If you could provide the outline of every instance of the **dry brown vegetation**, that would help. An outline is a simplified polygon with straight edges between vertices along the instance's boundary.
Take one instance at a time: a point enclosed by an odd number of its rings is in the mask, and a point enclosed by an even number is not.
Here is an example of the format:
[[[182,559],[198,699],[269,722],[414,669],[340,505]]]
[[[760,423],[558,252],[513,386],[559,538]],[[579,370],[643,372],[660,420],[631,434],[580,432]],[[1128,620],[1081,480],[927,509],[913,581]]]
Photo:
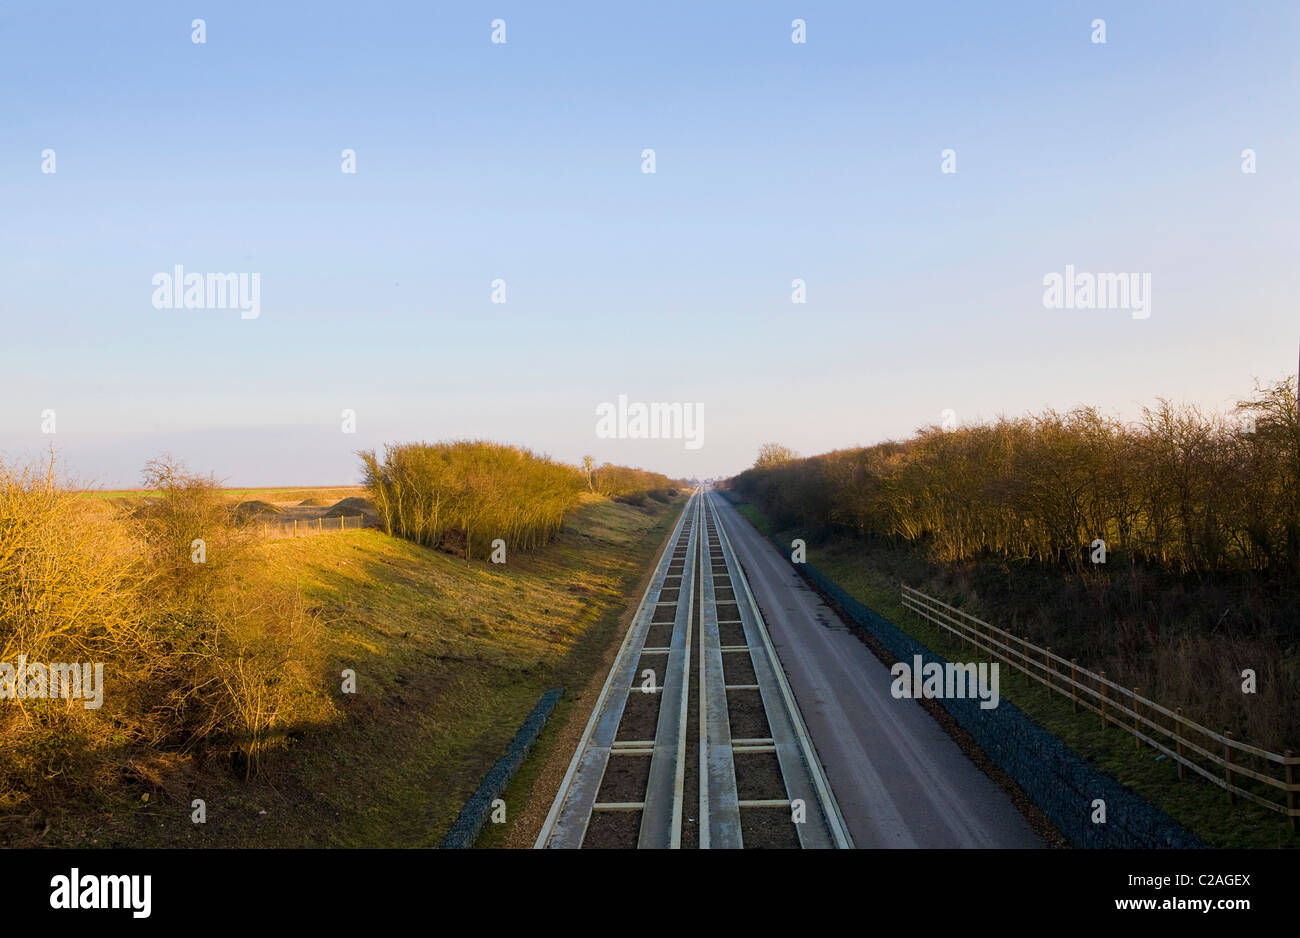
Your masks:
[[[732,486],[769,516],[779,530],[826,536],[847,535],[870,545],[872,559],[909,583],[976,605],[1000,623],[1147,691],[1213,725],[1229,727],[1262,746],[1300,748],[1300,692],[1296,616],[1300,611],[1300,428],[1293,380],[1258,388],[1232,415],[1212,414],[1162,401],[1135,423],[1125,423],[1086,408],[945,430],[929,426],[912,438],[804,459],[767,447],[763,464],[737,476]],[[1242,669],[1258,672],[1258,695],[1240,693]],[[1092,563],[1093,541],[1105,540],[1106,563]]]
[[[267,748],[280,742],[283,729],[331,706],[312,691],[315,663],[315,623],[294,590],[269,590],[253,595],[234,587],[234,575],[249,545],[212,478],[195,475],[167,459],[153,462],[145,469],[145,483],[157,496],[127,512],[81,496],[60,482],[52,459],[28,468],[0,464],[0,661],[14,664],[18,654],[38,663],[103,663],[103,707],[90,710],[74,699],[5,699],[0,707],[0,815],[16,815],[51,796],[89,793],[125,778],[149,776],[165,788],[167,772],[186,756],[227,758],[251,772]]]

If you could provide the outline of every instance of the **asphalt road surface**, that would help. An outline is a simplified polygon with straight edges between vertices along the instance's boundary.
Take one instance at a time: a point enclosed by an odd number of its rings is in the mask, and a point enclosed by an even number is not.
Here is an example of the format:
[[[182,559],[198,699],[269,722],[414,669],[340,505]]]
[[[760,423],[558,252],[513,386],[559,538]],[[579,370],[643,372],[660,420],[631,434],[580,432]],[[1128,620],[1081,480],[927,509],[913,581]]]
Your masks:
[[[1017,848],[1045,846],[1002,790],[970,761],[917,701],[892,697],[890,672],[803,580],[785,557],[722,497],[709,493],[744,568],[783,667],[856,847],[868,848]]]

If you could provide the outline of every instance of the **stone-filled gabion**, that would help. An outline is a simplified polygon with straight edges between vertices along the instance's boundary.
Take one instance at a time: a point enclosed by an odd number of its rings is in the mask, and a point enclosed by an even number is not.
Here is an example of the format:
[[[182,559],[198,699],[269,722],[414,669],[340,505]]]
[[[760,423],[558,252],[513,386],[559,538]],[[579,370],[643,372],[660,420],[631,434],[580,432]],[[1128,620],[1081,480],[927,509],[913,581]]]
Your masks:
[[[511,779],[522,763],[530,747],[536,740],[564,690],[562,686],[546,691],[511,741],[504,756],[488,771],[474,793],[467,801],[441,844],[441,849],[464,849],[472,847],[491,811],[492,802],[504,792]]]

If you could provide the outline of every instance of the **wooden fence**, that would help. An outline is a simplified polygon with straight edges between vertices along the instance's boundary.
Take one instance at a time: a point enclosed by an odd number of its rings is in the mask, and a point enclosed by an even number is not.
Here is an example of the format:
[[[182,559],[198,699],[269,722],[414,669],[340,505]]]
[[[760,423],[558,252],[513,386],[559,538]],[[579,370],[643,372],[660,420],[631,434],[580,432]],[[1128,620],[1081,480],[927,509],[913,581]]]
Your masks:
[[[1134,737],[1134,746],[1149,745],[1176,761],[1180,780],[1189,770],[1223,788],[1234,803],[1240,797],[1288,817],[1292,831],[1296,831],[1300,810],[1300,786],[1296,780],[1300,759],[1289,750],[1280,755],[1237,740],[1229,730],[1219,733],[1183,716],[1181,708],[1173,711],[1140,694],[1140,688],[1125,688],[1106,678],[1105,672],[1095,672],[1078,666],[1077,659],[1067,659],[903,584],[901,595],[903,606],[960,638],[964,648],[967,643],[1025,675],[1026,687],[1031,679],[1047,686],[1049,693],[1069,697],[1075,714],[1081,706],[1101,716],[1103,726],[1115,725]],[[1241,786],[1253,779],[1253,791]]]
[[[319,517],[314,519],[262,523],[262,533],[264,537],[272,538],[279,537],[290,537],[358,529],[364,527],[364,515],[356,516],[340,516],[336,519]]]

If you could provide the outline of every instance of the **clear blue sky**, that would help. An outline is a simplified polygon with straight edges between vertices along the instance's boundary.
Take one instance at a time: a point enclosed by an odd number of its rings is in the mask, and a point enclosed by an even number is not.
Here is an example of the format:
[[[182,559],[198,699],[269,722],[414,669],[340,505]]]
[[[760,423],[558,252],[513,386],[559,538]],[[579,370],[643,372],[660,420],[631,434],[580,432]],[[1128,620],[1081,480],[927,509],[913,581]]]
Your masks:
[[[0,452],[21,459],[54,443],[83,482],[134,485],[145,460],[166,450],[237,485],[354,482],[354,450],[396,440],[477,437],[519,443],[573,462],[584,454],[684,475],[733,474],[769,439],[809,453],[905,435],[951,408],[962,421],[1088,402],[1127,416],[1161,395],[1221,409],[1254,383],[1294,372],[1300,328],[1294,297],[1300,222],[1300,6],[1293,2],[731,3],[38,3],[10,0],[0,10],[0,306],[4,324]],[[1083,271],[1150,271],[1154,296],[1149,320],[1117,310],[1044,310],[1042,277],[1069,264]],[[155,310],[151,277],[179,263],[188,271],[261,273],[261,318],[242,321],[237,310]],[[595,438],[595,407],[623,393],[633,400],[702,402],[705,444]],[[939,173],[942,149],[957,150],[957,174]],[[807,280],[808,303],[790,303],[792,279]],[[507,44],[490,43],[492,19],[507,20]],[[508,303],[490,302],[492,279],[507,280]],[[357,151],[356,175],[339,172],[343,148]],[[357,411],[357,434],[340,433],[342,409]],[[207,44],[191,43],[192,18],[206,19]],[[1241,150],[1258,152],[1258,173],[1241,173]],[[44,409],[58,414],[54,438],[39,432]],[[807,21],[807,44],[789,41],[794,18]],[[642,174],[640,152],[654,147],[658,172]],[[1107,44],[1089,41],[1096,17],[1106,19]],[[43,149],[56,150],[57,173],[41,173]]]

